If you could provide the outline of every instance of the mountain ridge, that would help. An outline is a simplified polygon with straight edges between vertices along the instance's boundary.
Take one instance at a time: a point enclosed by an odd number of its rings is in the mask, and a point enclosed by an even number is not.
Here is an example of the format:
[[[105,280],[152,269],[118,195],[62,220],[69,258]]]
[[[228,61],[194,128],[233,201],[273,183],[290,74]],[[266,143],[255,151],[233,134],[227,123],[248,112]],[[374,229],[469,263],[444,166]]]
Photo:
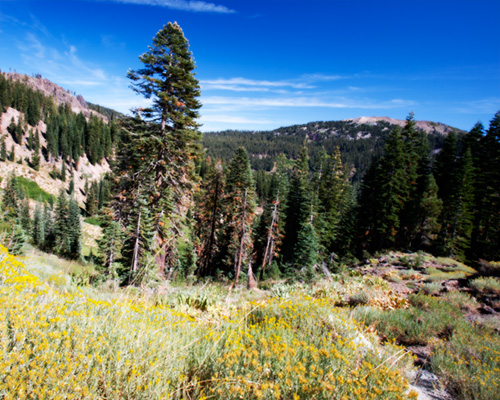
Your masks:
[[[31,76],[14,72],[15,73],[4,73],[4,76],[9,79],[23,83],[35,90],[39,91],[46,96],[51,97],[56,100],[57,104],[69,104],[73,112],[77,114],[81,111],[88,119],[92,113],[93,114],[100,117],[106,122],[108,122],[108,118],[104,115],[90,108],[83,96],[67,90],[57,84],[46,78],[44,78],[40,75]]]
[[[421,130],[427,133],[440,133],[444,135],[448,135],[451,131],[460,132],[466,132],[462,130],[443,123],[423,120],[415,121],[416,125],[416,128]],[[392,125],[397,125],[402,127],[406,124],[406,120],[395,119],[387,116],[381,117],[374,116],[370,117],[363,116],[352,119],[346,119],[343,121],[350,121],[359,125],[375,125],[380,122],[386,122]]]
[[[72,175],[75,188],[75,198],[83,208],[87,197],[84,189],[87,181],[99,181],[111,170],[108,161],[105,157],[97,162],[92,163],[85,151],[78,156],[78,160],[73,160],[69,157],[54,157],[49,155],[48,133],[49,129],[49,116],[41,116],[53,108],[45,105],[45,109],[39,105],[41,109],[40,117],[34,125],[29,125],[26,111],[21,111],[10,104],[4,104],[0,108],[0,137],[5,150],[14,155],[14,160],[5,159],[0,162],[0,169],[1,187],[5,187],[8,181],[7,177],[12,174],[34,181],[41,189],[50,194],[57,196],[61,189],[69,189],[70,179],[63,180],[53,178],[54,172],[60,173],[65,163],[68,170],[68,175]],[[81,113],[87,122],[92,118],[96,118],[104,124],[110,123],[108,117],[90,108],[82,96],[71,93],[53,82],[38,75],[30,76],[17,73],[4,73],[0,73],[8,81],[20,84],[48,98],[60,107],[67,104],[75,116]],[[30,146],[30,135],[38,135],[40,147],[40,160],[39,171],[29,166],[33,158],[33,150]],[[17,138],[9,131],[10,126],[19,124],[22,128],[22,134]],[[68,123],[57,129],[68,130]],[[30,100],[25,96],[22,101]],[[16,88],[9,95],[13,96]]]

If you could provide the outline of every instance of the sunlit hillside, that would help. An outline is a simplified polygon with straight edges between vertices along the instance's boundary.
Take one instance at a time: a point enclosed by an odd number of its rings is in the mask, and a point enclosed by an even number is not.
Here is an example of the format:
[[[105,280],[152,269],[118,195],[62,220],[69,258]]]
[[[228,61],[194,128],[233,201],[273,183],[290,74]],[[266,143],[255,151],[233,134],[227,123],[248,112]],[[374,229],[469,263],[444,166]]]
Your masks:
[[[411,360],[406,351],[393,345],[380,346],[375,336],[366,332],[352,320],[347,309],[335,308],[332,298],[302,294],[287,297],[286,293],[252,300],[225,301],[220,288],[212,287],[204,292],[166,296],[125,292],[97,292],[87,288],[76,288],[63,273],[36,264],[36,260],[15,258],[2,249],[0,268],[1,334],[0,399],[173,399],[178,398],[263,399],[368,399],[401,399],[407,397],[408,384],[403,372]]]

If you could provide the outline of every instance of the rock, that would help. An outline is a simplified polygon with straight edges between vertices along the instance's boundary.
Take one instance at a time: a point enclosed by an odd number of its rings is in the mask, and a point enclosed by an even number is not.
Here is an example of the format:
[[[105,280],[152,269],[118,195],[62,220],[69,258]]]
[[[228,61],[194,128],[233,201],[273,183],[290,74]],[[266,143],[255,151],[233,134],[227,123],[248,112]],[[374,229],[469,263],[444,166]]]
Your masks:
[[[441,379],[437,376],[424,369],[413,371],[412,372],[409,377],[410,381],[410,387],[408,391],[415,390],[418,394],[418,400],[453,400],[450,394],[445,390]]]
[[[352,341],[352,343],[364,353],[375,348],[373,346],[368,340],[365,336],[360,333],[358,333],[358,334]]]
[[[429,347],[425,346],[409,346],[407,347],[417,358],[416,362],[415,360],[415,365],[420,367],[424,367],[428,365],[429,365],[429,361],[431,353]]]
[[[451,280],[447,281],[444,281],[442,284],[447,292],[458,291],[460,290],[460,285],[458,280]]]
[[[483,314],[496,314],[497,312],[491,307],[487,305],[483,304],[477,309]]]

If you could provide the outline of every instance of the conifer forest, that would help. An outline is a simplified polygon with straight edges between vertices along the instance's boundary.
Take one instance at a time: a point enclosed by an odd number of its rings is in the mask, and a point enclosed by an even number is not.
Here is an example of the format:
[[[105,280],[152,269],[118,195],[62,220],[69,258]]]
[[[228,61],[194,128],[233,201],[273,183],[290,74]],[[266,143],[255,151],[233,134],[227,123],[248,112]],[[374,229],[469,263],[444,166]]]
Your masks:
[[[488,127],[478,123],[468,132],[452,129],[447,135],[419,130],[411,111],[401,128],[382,122],[362,128],[369,134],[366,140],[352,140],[353,124],[348,122],[321,122],[269,132],[211,132],[202,137],[197,124],[200,88],[194,73],[195,63],[180,26],[170,23],[157,33],[149,50],[140,57],[143,68],[127,72],[134,91],[152,101],[150,108],[135,109],[133,116],[125,116],[100,106],[90,105],[108,116],[75,114],[68,103],[57,105],[54,100],[20,81],[0,75],[0,107],[5,111],[10,107],[22,113],[16,122],[13,117],[7,130],[16,144],[24,144],[31,153],[27,164],[38,171],[41,157],[48,162],[62,160],[62,169],[50,171],[53,178],[70,182],[67,189],[44,199],[31,196],[37,205],[30,208],[27,191],[20,177],[10,176],[3,196],[4,241],[12,252],[20,252],[25,242],[67,258],[81,258],[80,216],[97,218],[102,229],[99,250],[89,255],[104,278],[118,279],[122,285],[141,284],[151,280],[211,279],[238,282],[244,277],[254,287],[262,279],[287,276],[308,280],[341,264],[387,250],[421,251],[469,262],[500,259],[500,112],[493,116]],[[107,161],[112,169],[101,180],[84,183],[85,203],[78,205],[74,198],[71,177],[84,153],[92,165]],[[0,157],[4,161],[16,161],[15,148],[8,149],[2,136]],[[342,132],[336,137],[318,134],[313,126]],[[33,129],[42,120],[46,126],[45,132]]]

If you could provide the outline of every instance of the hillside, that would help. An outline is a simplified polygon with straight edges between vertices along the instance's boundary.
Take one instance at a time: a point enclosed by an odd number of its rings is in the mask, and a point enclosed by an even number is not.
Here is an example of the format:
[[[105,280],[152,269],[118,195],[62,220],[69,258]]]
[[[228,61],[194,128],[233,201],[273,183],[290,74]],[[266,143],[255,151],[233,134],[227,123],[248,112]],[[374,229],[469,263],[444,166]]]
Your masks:
[[[66,90],[54,83],[39,76],[32,77],[15,73],[4,73],[0,78],[1,99],[0,110],[0,137],[8,157],[0,162],[0,176],[2,180],[2,187],[5,187],[7,177],[12,173],[36,182],[41,189],[50,194],[57,195],[63,187],[67,190],[72,176],[75,187],[75,196],[80,205],[84,206],[86,199],[85,186],[86,182],[100,181],[106,173],[110,171],[109,164],[105,156],[96,161],[96,156],[85,151],[91,147],[88,136],[95,136],[95,130],[101,130],[104,134],[109,124],[109,117],[94,110],[96,106],[89,106],[82,97]],[[34,151],[33,144],[35,134],[39,143],[40,160],[38,166],[34,169],[33,162]],[[67,170],[69,177],[64,181],[58,177],[63,169]],[[77,147],[71,144],[75,135],[78,142]],[[34,113],[36,117],[30,117]]]
[[[381,155],[385,141],[390,131],[398,126],[403,127],[406,121],[383,117],[360,117],[353,120],[313,122],[306,124],[283,127],[270,131],[234,131],[208,132],[204,134],[203,143],[208,155],[214,158],[231,159],[239,147],[245,147],[249,155],[253,169],[269,171],[273,168],[277,155],[284,153],[288,158],[296,159],[306,137],[309,143],[309,152],[313,168],[317,165],[321,156],[321,149],[324,148],[329,155],[339,145],[344,164],[348,165],[351,170],[351,175],[354,181],[359,181],[367,170],[374,158]],[[416,121],[416,129],[427,133],[431,149],[439,149],[449,132],[455,132],[459,137],[466,133],[444,124],[427,121]]]
[[[442,400],[495,399],[498,383],[499,320],[498,316],[484,301],[498,309],[500,292],[498,279],[473,278],[474,270],[454,260],[435,258],[427,254],[411,255],[392,252],[310,284],[268,280],[262,290],[249,292],[238,286],[231,288],[221,283],[183,286],[165,284],[156,291],[146,288],[117,288],[112,281],[89,287],[85,268],[36,251],[21,260],[8,254],[0,246],[0,292],[10,294],[0,298],[6,316],[0,323],[6,345],[0,350],[5,367],[0,372],[0,390],[21,398],[38,395],[44,398],[128,398],[205,398],[208,393],[214,398],[235,399],[309,399],[352,398]],[[498,272],[498,263],[485,266]]]
[[[106,116],[90,108],[84,98],[63,88],[55,83],[38,75],[32,76],[16,73],[4,73],[5,77],[13,81],[21,83],[28,86],[34,90],[39,92],[46,96],[51,98],[59,105],[69,104],[73,112],[77,114],[82,112],[88,119],[92,113],[100,118],[107,120]]]

